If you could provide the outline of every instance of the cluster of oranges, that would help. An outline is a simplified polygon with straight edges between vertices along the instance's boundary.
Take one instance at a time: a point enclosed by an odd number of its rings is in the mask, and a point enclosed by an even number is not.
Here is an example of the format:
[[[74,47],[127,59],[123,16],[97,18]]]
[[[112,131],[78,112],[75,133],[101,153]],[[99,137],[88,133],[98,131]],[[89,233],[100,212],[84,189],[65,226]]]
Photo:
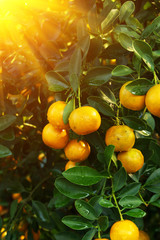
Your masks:
[[[140,111],[141,110],[146,106],[146,107],[150,112],[152,114],[155,116],[160,117],[160,108],[159,104],[156,103],[160,101],[160,96],[159,91],[160,93],[160,84],[157,84],[151,87],[146,94],[147,95],[135,95],[126,89],[126,87],[131,81],[127,82],[121,87],[119,94],[120,101],[122,105],[128,109],[136,111]]]
[[[78,141],[77,139],[73,139],[69,140],[69,129],[72,129],[76,134],[81,135],[86,135],[98,130],[101,124],[101,119],[100,115],[97,110],[89,106],[85,106],[77,108],[70,113],[69,119],[69,123],[65,124],[63,120],[63,116],[64,110],[66,103],[62,101],[57,101],[52,104],[49,108],[47,113],[47,117],[49,122],[44,128],[42,132],[42,137],[43,141],[46,145],[55,149],[64,149],[65,154],[67,159],[69,160],[65,167],[65,171],[66,170],[77,165],[75,164],[83,161],[87,159],[90,153],[90,145],[86,141],[82,140]]]

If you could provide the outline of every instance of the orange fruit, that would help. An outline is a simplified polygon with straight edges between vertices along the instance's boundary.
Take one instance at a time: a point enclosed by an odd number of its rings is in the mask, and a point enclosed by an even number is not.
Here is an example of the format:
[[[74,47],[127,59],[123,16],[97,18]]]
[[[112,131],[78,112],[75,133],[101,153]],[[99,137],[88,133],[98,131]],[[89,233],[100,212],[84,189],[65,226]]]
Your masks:
[[[140,150],[133,148],[128,151],[119,153],[117,157],[117,159],[121,161],[123,166],[125,169],[127,173],[134,173],[136,172],[143,167],[144,161],[144,157]]]
[[[84,107],[80,107],[72,111],[69,117],[69,123],[70,127],[73,131],[79,135],[85,135],[89,134],[98,130],[101,124],[101,117],[97,110],[95,108],[88,106],[82,106]]]
[[[150,239],[149,235],[145,232],[141,230],[139,232],[139,240],[150,240]]]
[[[12,195],[12,199],[15,200],[19,201],[18,202],[18,203],[22,201],[22,197],[20,193],[13,193]]]
[[[65,171],[71,168],[76,166],[76,162],[68,161],[66,165],[65,166]]]
[[[23,220],[19,223],[18,227],[18,231],[23,232],[25,232],[26,231],[28,227],[28,223],[24,220]]]
[[[56,128],[61,129],[69,129],[69,124],[65,124],[63,121],[63,115],[64,109],[66,105],[67,104],[63,101],[58,101],[51,104],[51,105],[48,110],[47,114],[47,118],[50,123]]]
[[[0,215],[2,213],[4,208],[2,207],[4,206],[0,205]]]
[[[122,220],[124,221],[119,221],[113,224],[110,231],[110,236],[111,240],[139,240],[139,230],[138,228],[132,221],[128,220]]]
[[[159,105],[160,99],[160,84],[158,84],[154,86],[149,89],[146,95],[145,103],[147,108],[151,114],[156,115],[154,116],[160,117],[160,103]]]
[[[81,162],[87,159],[90,153],[90,146],[87,142],[82,140],[78,141],[77,139],[74,139],[70,141],[69,142],[64,149],[65,154],[68,160],[69,159],[70,161],[77,162]]]
[[[40,231],[39,230],[36,232],[35,232],[32,230],[33,239],[35,240],[39,240],[40,236]],[[28,231],[26,231],[25,234],[25,239],[28,240]]]
[[[52,124],[48,123],[43,129],[42,134],[42,139],[45,144],[50,147],[56,149],[61,149],[65,147],[68,142],[69,138],[69,136],[68,132],[64,129],[58,129],[54,128]]]
[[[109,128],[106,132],[105,138],[105,142],[107,146],[109,145],[113,145],[115,146],[115,150],[116,152],[121,151],[126,151],[130,150],[133,146],[135,142],[135,136],[133,131],[134,130],[129,127],[125,125],[119,125],[117,126],[113,126]]]
[[[126,85],[127,85],[132,82],[130,81],[122,85],[122,86],[119,93],[120,102],[125,108],[136,111],[142,110],[145,106],[145,95],[135,95],[131,93],[131,92],[126,89]]]

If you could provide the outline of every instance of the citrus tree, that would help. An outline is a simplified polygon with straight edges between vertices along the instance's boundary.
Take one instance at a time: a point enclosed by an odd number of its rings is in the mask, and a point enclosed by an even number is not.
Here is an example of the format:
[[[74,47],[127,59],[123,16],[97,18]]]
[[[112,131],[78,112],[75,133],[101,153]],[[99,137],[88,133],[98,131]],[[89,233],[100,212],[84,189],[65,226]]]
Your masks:
[[[18,27],[21,38],[14,40],[3,34],[1,40],[1,62],[0,143],[0,215],[1,239],[56,240],[67,239],[90,240],[94,239],[129,240],[158,239],[160,228],[160,218],[158,212],[160,205],[160,144],[159,140],[160,94],[159,76],[160,66],[159,36],[160,30],[159,1],[128,1],[96,0],[84,1],[75,0],[66,2],[60,1],[61,8],[53,9],[48,0],[41,10],[30,9],[29,17],[33,14],[34,18],[27,17],[21,23],[23,27]]]

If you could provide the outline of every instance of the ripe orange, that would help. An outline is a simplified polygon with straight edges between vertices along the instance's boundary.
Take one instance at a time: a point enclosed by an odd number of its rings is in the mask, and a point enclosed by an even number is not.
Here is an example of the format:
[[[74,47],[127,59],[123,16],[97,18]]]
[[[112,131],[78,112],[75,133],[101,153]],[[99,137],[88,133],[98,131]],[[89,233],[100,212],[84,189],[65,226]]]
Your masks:
[[[124,221],[119,221],[113,224],[110,231],[110,236],[111,240],[139,240],[139,232],[138,228],[132,221],[128,220],[122,220]]]
[[[147,108],[150,112],[152,114],[158,117],[160,117],[160,106],[159,101],[160,103],[160,84],[158,84],[150,88],[146,95],[145,103]]]
[[[40,231],[39,230],[36,232],[35,232],[32,230],[33,239],[35,240],[39,240],[40,236]],[[28,240],[28,231],[26,231],[25,234],[25,239]]]
[[[66,165],[65,166],[65,171],[71,168],[76,166],[76,162],[68,161]]]
[[[139,240],[150,240],[150,238],[147,233],[141,230],[139,232]]]
[[[119,93],[120,103],[125,107],[128,109],[136,111],[142,110],[145,106],[145,95],[135,95],[131,93],[131,92],[126,89],[126,85],[127,85],[132,81],[129,81],[122,85],[122,86]]]
[[[121,161],[123,166],[125,169],[127,173],[134,173],[136,172],[143,167],[144,161],[144,157],[140,150],[133,148],[131,150],[124,152],[119,153],[117,157],[117,159]]]
[[[125,125],[120,125],[118,126],[113,126],[108,129],[105,136],[105,142],[107,146],[109,145],[113,145],[115,146],[115,150],[116,152],[121,151],[126,151],[130,150],[133,146],[135,142],[135,136],[133,131],[134,130]]]
[[[13,193],[12,195],[12,199],[15,200],[19,201],[18,202],[18,203],[22,201],[22,197],[20,193]]]
[[[51,104],[51,105],[48,110],[47,114],[47,118],[50,123],[56,128],[61,129],[69,129],[69,124],[65,124],[63,121],[63,115],[64,109],[66,105],[67,104],[63,101],[58,101]]]
[[[70,141],[69,142],[66,146],[64,150],[66,156],[70,161],[77,162],[81,162],[87,159],[90,153],[90,148],[89,144],[85,141],[81,140],[81,141],[76,140],[78,139],[74,139]]]
[[[52,124],[48,123],[43,129],[42,134],[42,139],[45,144],[50,147],[56,149],[61,149],[65,147],[68,142],[69,138],[69,136],[68,132],[64,129],[58,129],[54,128]]]
[[[72,111],[69,117],[69,123],[70,127],[73,131],[79,135],[85,135],[89,134],[98,130],[101,124],[101,117],[97,110],[95,108],[88,106],[82,106],[84,107],[80,107]]]

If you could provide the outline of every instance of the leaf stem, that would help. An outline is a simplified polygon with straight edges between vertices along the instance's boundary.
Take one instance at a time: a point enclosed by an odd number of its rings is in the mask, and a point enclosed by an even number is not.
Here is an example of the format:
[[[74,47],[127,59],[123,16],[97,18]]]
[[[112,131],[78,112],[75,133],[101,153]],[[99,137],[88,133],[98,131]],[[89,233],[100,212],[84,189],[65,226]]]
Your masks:
[[[115,204],[117,208],[120,216],[120,218],[122,222],[124,220],[120,209],[114,191],[112,190],[112,196],[113,196],[115,203]],[[112,188],[113,189],[113,188]]]
[[[145,205],[147,208],[149,204],[146,203],[142,196],[140,192],[139,193],[140,198]]]

